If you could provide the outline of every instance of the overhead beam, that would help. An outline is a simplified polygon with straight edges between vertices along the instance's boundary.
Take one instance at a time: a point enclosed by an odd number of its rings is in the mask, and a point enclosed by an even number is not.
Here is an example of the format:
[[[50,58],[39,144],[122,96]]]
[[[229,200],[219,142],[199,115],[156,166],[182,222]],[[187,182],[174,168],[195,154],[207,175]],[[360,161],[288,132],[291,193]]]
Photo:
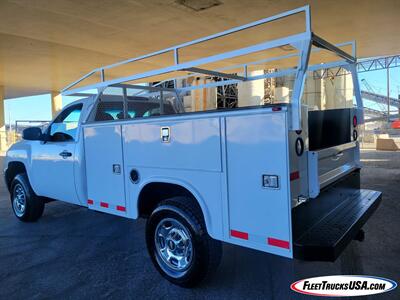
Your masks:
[[[7,139],[7,134],[5,124],[5,99],[4,95],[5,95],[3,86],[0,86],[0,150],[3,151],[7,150],[8,146]]]
[[[385,69],[390,68],[400,67],[400,55],[393,55],[395,56],[381,57],[358,61],[356,65],[357,67],[357,72],[360,73]],[[348,70],[342,67],[336,68],[329,67],[327,68],[323,68],[323,72],[317,72],[313,69],[313,79],[320,79],[328,77],[344,76],[350,74]]]

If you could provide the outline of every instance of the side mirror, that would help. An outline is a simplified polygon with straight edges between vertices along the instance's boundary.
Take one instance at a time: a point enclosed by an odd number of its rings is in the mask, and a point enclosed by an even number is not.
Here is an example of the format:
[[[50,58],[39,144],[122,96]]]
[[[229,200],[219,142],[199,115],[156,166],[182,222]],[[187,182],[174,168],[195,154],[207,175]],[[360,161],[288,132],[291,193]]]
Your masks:
[[[31,127],[23,130],[22,134],[22,138],[25,140],[43,140],[43,136],[41,128],[37,127]]]

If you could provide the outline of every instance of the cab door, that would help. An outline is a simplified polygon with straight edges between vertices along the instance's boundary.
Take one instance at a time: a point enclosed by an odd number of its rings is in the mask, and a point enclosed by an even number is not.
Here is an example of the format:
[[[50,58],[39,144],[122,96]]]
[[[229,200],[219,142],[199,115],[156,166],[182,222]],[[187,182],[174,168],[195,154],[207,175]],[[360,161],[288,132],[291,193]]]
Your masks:
[[[80,118],[83,106],[83,103],[78,103],[67,107],[60,113],[48,128],[46,141],[32,144],[32,165],[30,169],[30,179],[35,193],[41,196],[76,204],[80,204],[75,185],[74,167],[78,159],[76,156],[76,150],[79,140]]]

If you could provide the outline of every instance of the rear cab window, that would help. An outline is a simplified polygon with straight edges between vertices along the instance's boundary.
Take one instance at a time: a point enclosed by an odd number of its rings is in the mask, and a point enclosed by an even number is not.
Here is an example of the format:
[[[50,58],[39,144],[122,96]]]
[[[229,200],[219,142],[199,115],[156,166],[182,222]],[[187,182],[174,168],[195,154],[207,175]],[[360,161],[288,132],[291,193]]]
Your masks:
[[[158,92],[147,93],[145,96],[126,95],[114,91],[114,93],[102,93],[99,97],[97,104],[92,114],[91,121],[96,122],[114,121],[131,119],[144,118],[166,115],[170,115],[180,113],[180,109],[177,105],[176,95],[175,97]]]

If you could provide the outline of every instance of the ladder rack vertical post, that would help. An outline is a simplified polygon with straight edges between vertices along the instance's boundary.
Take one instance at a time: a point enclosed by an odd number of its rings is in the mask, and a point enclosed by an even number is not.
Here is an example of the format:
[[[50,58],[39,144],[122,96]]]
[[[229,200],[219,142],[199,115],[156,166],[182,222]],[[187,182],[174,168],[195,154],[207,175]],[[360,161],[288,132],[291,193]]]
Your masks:
[[[175,65],[178,65],[179,63],[179,53],[178,48],[175,48],[174,51],[174,59]],[[174,83],[174,88],[177,88],[178,84],[177,85],[177,80],[175,77],[173,81]]]
[[[342,67],[351,73],[353,83],[354,93],[356,99],[357,107],[357,113],[358,123],[360,124],[364,124],[364,111],[363,106],[364,108],[363,101],[361,95],[361,91],[359,83],[357,68],[357,63]]]
[[[390,68],[387,68],[387,122],[390,123]],[[386,57],[386,65],[388,65],[388,60]]]
[[[301,98],[303,94],[303,91],[308,68],[307,69],[312,45],[311,36],[310,38],[302,41],[297,47],[300,50],[299,65],[298,69],[295,74],[295,80],[293,90],[291,109],[291,115],[290,130],[301,130],[302,125],[301,107]]]
[[[123,89],[123,109],[124,119],[127,119],[128,117],[128,106],[127,99],[128,101],[127,94],[127,89],[125,86]]]
[[[160,115],[164,115],[164,99],[163,92],[164,91],[160,90]]]

